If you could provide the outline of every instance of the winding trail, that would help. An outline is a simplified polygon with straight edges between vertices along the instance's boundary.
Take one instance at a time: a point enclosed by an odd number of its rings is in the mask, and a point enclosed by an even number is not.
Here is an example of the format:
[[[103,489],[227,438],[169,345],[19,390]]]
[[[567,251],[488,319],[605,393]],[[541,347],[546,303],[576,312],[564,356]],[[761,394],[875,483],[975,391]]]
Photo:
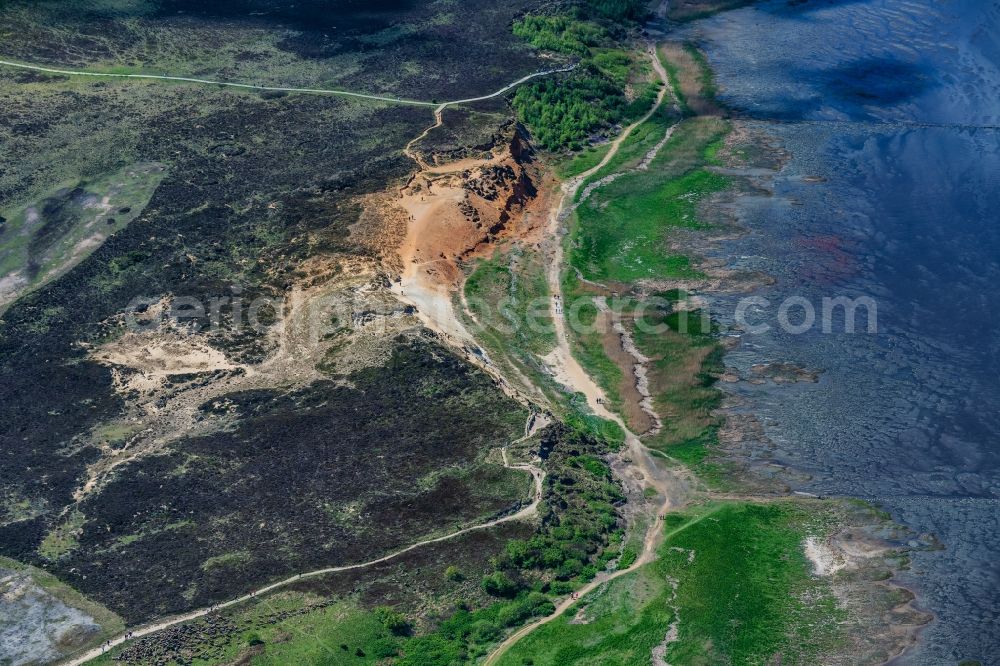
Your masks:
[[[557,338],[557,349],[545,359],[562,383],[585,396],[589,407],[597,415],[618,424],[624,432],[629,455],[646,482],[656,490],[663,501],[656,515],[665,513],[676,505],[673,495],[684,481],[671,477],[671,472],[659,468],[637,436],[629,430],[622,418],[605,407],[603,392],[572,354],[563,316],[552,317]],[[655,46],[649,53],[654,67],[664,84],[652,108],[640,119],[626,128],[613,142],[609,150],[597,165],[563,184],[559,201],[550,214],[547,236],[554,245],[547,272],[549,291],[558,302],[563,302],[562,290],[563,252],[561,225],[567,210],[567,204],[573,200],[582,183],[605,167],[616,155],[621,145],[635,129],[650,118],[659,108],[671,87],[668,77],[656,54]],[[483,662],[483,666],[494,666],[512,646],[539,627],[560,617],[588,593],[615,579],[630,573],[654,560],[657,547],[661,540],[663,520],[652,520],[644,538],[642,551],[633,564],[627,568],[599,576],[556,606],[554,612],[521,628],[509,636],[493,650]]]
[[[438,113],[448,106],[487,100],[499,96],[532,79],[557,73],[570,71],[575,68],[576,64],[531,73],[492,93],[483,96],[443,102],[423,101],[335,89],[285,87],[269,86],[186,77],[162,75],[109,73],[53,68],[5,60],[0,60],[0,66],[60,75],[129,79],[173,81],[262,91],[333,95],[414,106],[434,107]]]
[[[508,458],[507,449],[528,439],[549,422],[544,418],[539,418],[539,414],[531,413],[526,422],[524,436],[500,449],[504,467],[529,472],[533,478],[533,498],[531,503],[514,513],[479,524],[460,529],[438,537],[425,539],[378,558],[365,562],[319,569],[295,575],[258,589],[237,598],[159,621],[126,630],[126,633],[84,653],[67,658],[60,662],[63,666],[80,666],[131,640],[153,634],[171,627],[204,617],[214,612],[254,600],[259,596],[304,580],[335,573],[365,568],[389,561],[401,555],[425,546],[450,540],[472,532],[491,528],[505,523],[530,519],[536,515],[543,496],[544,470],[530,463],[511,463]]]
[[[564,301],[562,293],[563,250],[561,225],[581,185],[605,167],[616,155],[622,144],[636,128],[648,120],[659,108],[671,87],[666,73],[653,48],[649,54],[654,67],[664,84],[650,110],[641,118],[626,128],[611,144],[609,149],[600,162],[590,169],[576,176],[563,184],[558,202],[550,213],[547,234],[553,245],[548,265],[547,280],[550,292],[555,300]],[[558,342],[556,351],[547,359],[557,372],[557,377],[572,389],[584,394],[591,410],[596,414],[619,424],[628,432],[621,418],[605,408],[603,392],[572,355],[564,317],[557,316],[552,318]],[[668,128],[668,138],[673,128]]]
[[[438,106],[434,111],[435,123],[424,129],[422,133],[410,140],[403,149],[404,154],[415,162],[421,171],[425,171],[431,168],[422,158],[418,152],[414,151],[414,146],[424,140],[430,132],[443,125],[443,113],[445,106]]]

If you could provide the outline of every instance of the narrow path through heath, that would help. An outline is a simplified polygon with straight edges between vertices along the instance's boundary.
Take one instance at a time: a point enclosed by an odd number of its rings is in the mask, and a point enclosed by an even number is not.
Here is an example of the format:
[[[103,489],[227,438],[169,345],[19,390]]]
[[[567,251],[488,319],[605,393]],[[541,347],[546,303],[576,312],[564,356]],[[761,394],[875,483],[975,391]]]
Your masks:
[[[681,479],[670,478],[670,473],[659,468],[637,436],[629,431],[622,418],[605,407],[603,391],[582,367],[572,354],[563,316],[553,316],[553,320],[557,338],[557,349],[545,359],[561,382],[571,389],[584,395],[590,408],[595,414],[618,424],[624,430],[629,455],[643,477],[658,493],[662,500],[662,505],[645,536],[641,554],[631,566],[598,577],[561,602],[551,614],[519,629],[495,648],[482,664],[486,666],[496,664],[513,645],[539,627],[558,618],[587,594],[610,581],[634,571],[655,559],[656,549],[661,538],[663,521],[657,517],[675,506],[674,497]],[[562,291],[563,250],[560,229],[564,212],[568,203],[572,202],[582,183],[606,166],[617,153],[621,145],[634,130],[652,116],[660,106],[671,87],[667,74],[659,60],[654,45],[649,54],[654,66],[664,85],[650,111],[623,131],[613,142],[609,150],[597,165],[563,184],[558,204],[551,211],[547,236],[554,246],[547,274],[548,287],[555,300],[563,302]]]
[[[483,96],[443,102],[424,101],[380,95],[376,95],[336,89],[281,87],[211,80],[198,78],[162,75],[109,73],[53,68],[5,60],[0,60],[0,66],[68,76],[172,81],[255,90],[293,93],[322,94],[349,97],[407,105],[433,107],[440,111],[449,106],[487,100],[501,95],[521,84],[535,78],[574,69],[576,64],[531,73],[515,81],[492,93]]]
[[[479,524],[457,530],[441,536],[420,541],[376,559],[360,563],[325,568],[298,574],[266,586],[234,599],[156,622],[129,629],[126,633],[84,653],[70,657],[61,662],[65,666],[79,666],[104,654],[111,649],[133,639],[153,634],[168,628],[206,616],[211,613],[253,600],[259,596],[303,580],[340,572],[364,568],[385,562],[423,546],[450,540],[471,532],[491,528],[501,524],[533,518],[537,513],[543,494],[544,471],[531,463],[510,463],[506,447],[502,447],[501,452],[504,467],[529,472],[533,478],[533,498],[531,503],[514,513]],[[525,441],[547,423],[546,419],[540,419],[533,412],[526,422],[525,435],[509,444],[512,446]]]

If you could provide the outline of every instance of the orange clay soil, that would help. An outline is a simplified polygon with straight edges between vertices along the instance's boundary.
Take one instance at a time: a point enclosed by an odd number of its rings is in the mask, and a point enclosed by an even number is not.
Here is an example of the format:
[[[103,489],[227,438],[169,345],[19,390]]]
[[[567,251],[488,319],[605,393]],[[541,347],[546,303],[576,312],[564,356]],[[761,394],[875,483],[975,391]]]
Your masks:
[[[549,184],[541,185],[542,173],[530,160],[530,148],[522,135],[514,128],[505,141],[496,147],[488,159],[464,159],[448,164],[431,166],[422,160],[415,160],[421,168],[400,191],[397,206],[406,212],[407,226],[405,237],[398,250],[402,268],[393,290],[404,301],[414,306],[425,325],[448,338],[467,343],[473,341],[455,314],[452,298],[463,282],[462,265],[469,260],[491,256],[498,242],[511,239],[536,243],[544,230]]]

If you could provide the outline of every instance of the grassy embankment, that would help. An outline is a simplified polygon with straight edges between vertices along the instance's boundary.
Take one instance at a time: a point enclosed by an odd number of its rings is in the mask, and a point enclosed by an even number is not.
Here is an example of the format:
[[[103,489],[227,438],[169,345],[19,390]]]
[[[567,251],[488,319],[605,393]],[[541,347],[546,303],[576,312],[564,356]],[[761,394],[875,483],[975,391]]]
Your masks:
[[[585,172],[596,166],[605,156],[608,152],[611,146],[610,141],[606,143],[591,145],[556,165],[555,168],[556,173],[562,180],[567,180]]]
[[[579,59],[579,67],[562,81],[543,80],[521,87],[510,101],[540,147],[555,154],[578,150],[594,136],[607,135],[614,127],[634,120],[648,111],[662,85],[655,76],[644,54],[623,45],[620,20],[640,14],[639,3],[594,1],[562,15],[530,15],[515,24],[515,33],[537,48]],[[556,405],[566,402],[555,384],[539,366],[538,360],[555,346],[551,332],[523,327],[510,331],[511,315],[500,311],[500,305],[517,310],[516,301],[536,306],[534,321],[542,321],[550,316],[542,259],[512,252],[504,252],[474,268],[465,286],[465,298],[489,306],[478,310],[473,306],[479,337],[493,357],[528,379]],[[636,130],[608,167],[619,165],[626,159],[638,160],[661,139],[670,119],[660,113]],[[591,169],[608,153],[609,143],[592,145],[560,161],[556,171],[567,179]],[[568,414],[620,440],[614,428],[583,414],[580,401],[570,397]],[[614,373],[614,365],[604,364],[604,373]],[[512,317],[524,321],[523,313]],[[591,364],[602,362],[595,356]],[[618,399],[610,394],[612,404]]]
[[[348,661],[361,665],[376,663],[388,656],[395,654],[401,639],[398,633],[401,627],[383,614],[365,611],[352,601],[319,606],[323,601],[322,597],[294,592],[285,592],[270,596],[265,602],[247,608],[238,613],[238,624],[249,627],[228,641],[216,643],[218,649],[211,660],[195,659],[189,663],[202,664],[229,662],[243,657],[255,665],[342,663]],[[115,650],[89,663],[96,665],[114,664],[121,651]],[[277,623],[269,619],[274,613],[293,613],[292,617]],[[315,604],[317,609],[300,615],[301,610]]]
[[[551,321],[550,298],[542,256],[535,251],[519,248],[503,248],[488,260],[480,261],[466,280],[464,293],[470,315],[463,313],[464,321],[493,362],[505,370],[505,375],[526,390],[530,385],[540,390],[550,403],[558,408],[565,423],[583,432],[588,432],[617,448],[623,441],[623,434],[617,425],[590,414],[582,397],[566,394],[560,385],[547,373],[540,360],[555,348],[555,335]]]
[[[648,664],[654,649],[664,644],[666,663],[697,664],[770,664],[778,654],[783,664],[811,664],[823,651],[837,646],[836,622],[844,614],[823,582],[812,576],[801,547],[803,529],[822,531],[833,514],[813,511],[790,502],[770,505],[711,503],[668,516],[665,539],[657,561],[598,590],[555,621],[533,632],[506,654],[501,664],[547,666],[576,663]],[[677,635],[666,644],[667,628],[676,622]]]
[[[782,503],[727,502],[696,505],[667,517],[666,536],[655,562],[602,588],[560,618],[529,635],[505,656],[502,664],[563,664],[585,661],[643,665],[658,648],[668,663],[710,664],[812,663],[843,640],[836,620],[842,615],[827,581],[813,576],[801,545],[807,535],[826,535],[836,523],[835,509],[790,501]],[[690,258],[671,249],[670,236],[677,230],[697,231],[708,227],[698,215],[701,201],[732,186],[728,178],[712,170],[730,128],[714,98],[715,84],[704,57],[692,46],[669,47],[667,66],[684,117],[646,171],[634,168],[663,135],[666,115],[653,118],[623,145],[622,152],[590,182],[621,172],[615,180],[597,187],[579,206],[572,222],[564,290],[567,304],[621,293],[624,297],[624,322],[639,349],[650,359],[649,376],[656,411],[664,421],[664,429],[645,444],[688,466],[709,486],[728,485],[727,471],[709,460],[719,424],[713,414],[721,395],[712,385],[721,368],[721,350],[710,326],[696,310],[683,315],[689,296],[682,290],[660,291],[643,285],[702,277]],[[612,360],[617,337],[606,330],[573,335],[574,353],[616,403],[631,375]],[[666,325],[655,333],[635,324],[628,313],[640,305],[646,308],[646,322]],[[585,325],[599,315],[595,305],[582,308]],[[676,623],[677,635],[667,634],[670,623]]]
[[[710,101],[714,86],[709,71],[702,69],[678,75],[678,64],[666,62],[686,116],[678,121],[666,108],[637,129],[607,166],[589,178],[585,187],[615,173],[617,178],[594,189],[576,210],[569,241],[569,264],[563,286],[567,303],[577,303],[584,328],[573,335],[574,351],[583,365],[600,382],[613,406],[620,406],[623,393],[634,379],[612,360],[618,339],[604,327],[592,326],[599,313],[591,299],[615,292],[627,294],[642,280],[687,279],[702,277],[687,256],[670,249],[669,236],[676,229],[698,230],[707,226],[697,216],[701,200],[730,186],[729,179],[710,170],[729,127],[719,115],[692,116],[691,108],[717,108]],[[632,332],[641,351],[652,359],[651,379],[657,410],[669,419],[666,431],[655,444],[658,448],[677,442],[670,436],[695,430],[692,423],[709,426],[705,415],[713,407],[707,372],[717,361],[716,343],[707,332],[690,328],[686,334],[679,331],[678,314],[670,315],[662,301],[683,301],[683,293],[657,294],[659,306],[645,303],[650,323],[674,325],[663,334],[648,334],[640,327]],[[668,126],[677,122],[671,137],[644,171],[635,168],[663,138]],[[682,66],[702,68],[705,62],[688,56]],[[625,299],[625,310],[636,307],[641,301]],[[689,320],[701,320],[696,313]]]
[[[619,21],[639,13],[638,3],[592,2],[568,13],[553,15],[528,15],[514,25],[514,33],[537,48],[579,59],[577,70],[559,81],[545,79],[520,87],[510,101],[520,119],[531,130],[533,139],[541,148],[559,154],[580,149],[591,137],[608,134],[614,127],[632,121],[648,111],[661,86],[644,55],[623,45]],[[476,328],[480,341],[495,360],[540,389],[552,403],[566,406],[566,417],[584,429],[620,442],[621,434],[615,427],[587,415],[581,401],[570,395],[568,401],[537,361],[554,348],[554,336],[547,322],[550,295],[545,282],[543,259],[525,251],[505,249],[474,267],[465,285],[465,295],[475,320],[467,321]],[[609,149],[609,143],[594,145],[564,160],[559,168],[560,175],[568,178],[590,169],[602,159]],[[657,121],[652,121],[634,142],[633,151],[655,140]],[[532,319],[540,326],[525,326],[530,306]]]

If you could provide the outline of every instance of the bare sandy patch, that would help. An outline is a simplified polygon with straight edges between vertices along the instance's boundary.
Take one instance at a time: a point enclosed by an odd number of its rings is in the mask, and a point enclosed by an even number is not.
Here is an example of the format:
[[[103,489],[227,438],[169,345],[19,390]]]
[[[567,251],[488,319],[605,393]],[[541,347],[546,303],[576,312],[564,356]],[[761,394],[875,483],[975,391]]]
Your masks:
[[[545,203],[539,199],[535,182],[541,175],[523,156],[530,150],[516,128],[511,128],[511,134],[484,159],[466,158],[445,164],[430,165],[411,154],[422,169],[400,190],[396,205],[405,214],[406,232],[397,250],[401,270],[391,289],[403,302],[413,306],[423,324],[460,348],[475,343],[457,315],[454,303],[464,281],[463,263],[491,254],[499,241],[511,238],[522,240],[540,232],[544,216],[530,214]]]
[[[209,346],[194,336],[186,336],[177,332],[161,333],[130,333],[101,347],[92,354],[92,358],[104,364],[124,366],[152,376],[164,376],[234,369],[238,367],[229,361],[224,353]]]
[[[101,488],[120,467],[142,457],[156,453],[180,437],[195,437],[227,427],[230,417],[225,413],[206,416],[200,407],[215,399],[239,391],[276,388],[291,389],[325,379],[335,379],[369,366],[383,363],[391,354],[393,338],[420,325],[411,311],[388,292],[388,279],[373,259],[327,258],[304,263],[300,272],[305,276],[278,300],[281,317],[265,334],[271,351],[261,363],[236,362],[213,344],[219,340],[180,328],[160,316],[171,308],[169,295],[150,306],[145,315],[163,322],[155,330],[128,332],[111,341],[89,349],[90,358],[112,368],[115,383],[126,404],[124,416],[96,426],[87,440],[103,455],[88,467],[86,479],[74,495],[78,501]],[[129,434],[113,444],[107,441],[107,432]]]
[[[828,543],[810,535],[803,541],[803,548],[806,556],[812,565],[813,574],[817,576],[830,576],[847,567],[848,563],[845,557]]]

